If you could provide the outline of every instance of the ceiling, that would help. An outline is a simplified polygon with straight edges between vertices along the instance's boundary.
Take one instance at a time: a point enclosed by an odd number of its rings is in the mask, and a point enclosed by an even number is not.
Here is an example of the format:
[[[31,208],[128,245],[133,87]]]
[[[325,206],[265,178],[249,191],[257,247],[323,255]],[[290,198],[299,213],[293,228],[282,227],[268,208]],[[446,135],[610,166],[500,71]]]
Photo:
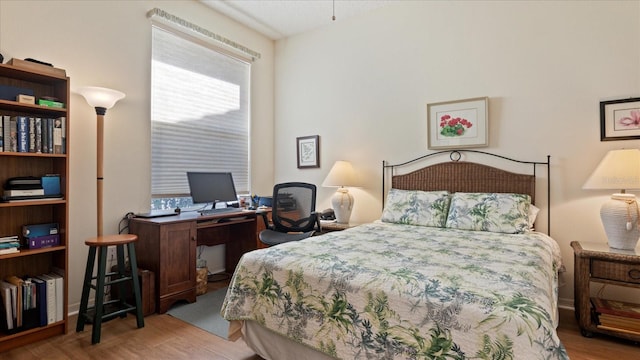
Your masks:
[[[332,17],[335,11],[335,21],[341,21],[353,16],[359,15],[385,5],[394,0],[334,0],[296,0],[199,0],[204,4],[225,15],[257,31],[274,40],[285,38],[332,24]]]

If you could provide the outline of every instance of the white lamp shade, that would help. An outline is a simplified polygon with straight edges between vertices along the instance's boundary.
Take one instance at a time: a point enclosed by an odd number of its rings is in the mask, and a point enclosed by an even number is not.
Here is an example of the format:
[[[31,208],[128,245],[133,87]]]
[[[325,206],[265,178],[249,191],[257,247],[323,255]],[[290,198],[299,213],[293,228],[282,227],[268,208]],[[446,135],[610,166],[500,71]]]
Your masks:
[[[583,186],[583,189],[616,189],[621,190],[636,189],[640,189],[640,149],[623,149],[621,150],[611,150],[606,155]]]
[[[333,187],[358,186],[358,183],[356,175],[350,162],[341,160],[336,161],[324,181],[322,185],[324,187]]]
[[[635,195],[624,193],[629,189],[640,189],[640,150],[636,149],[610,150],[583,186],[584,189],[617,189],[621,193],[614,193],[609,200],[602,205],[600,212],[601,219],[607,236],[609,247],[617,249],[634,250],[640,238],[639,216],[640,212]]]
[[[81,87],[76,91],[83,96],[89,105],[95,108],[100,108],[109,109],[113,107],[117,101],[125,97],[124,93],[116,90],[100,87],[86,86],[88,87]]]

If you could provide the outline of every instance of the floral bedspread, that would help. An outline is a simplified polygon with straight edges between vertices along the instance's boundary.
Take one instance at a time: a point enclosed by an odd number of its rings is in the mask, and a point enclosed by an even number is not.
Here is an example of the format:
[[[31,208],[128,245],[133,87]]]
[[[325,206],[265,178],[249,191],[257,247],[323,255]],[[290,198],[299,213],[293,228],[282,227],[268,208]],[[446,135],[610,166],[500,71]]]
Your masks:
[[[346,359],[568,359],[567,354],[556,333],[557,270],[560,266],[560,250],[554,240],[542,233],[504,234],[376,222],[345,230],[251,252],[244,255],[235,271],[222,308],[222,316],[228,320],[253,320],[284,336],[337,358]]]

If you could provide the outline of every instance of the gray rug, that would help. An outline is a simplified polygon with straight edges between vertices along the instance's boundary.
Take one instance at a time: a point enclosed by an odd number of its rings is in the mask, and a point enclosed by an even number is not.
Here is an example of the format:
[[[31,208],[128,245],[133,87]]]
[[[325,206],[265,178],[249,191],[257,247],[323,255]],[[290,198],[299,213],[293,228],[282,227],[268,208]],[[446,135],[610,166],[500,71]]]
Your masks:
[[[220,314],[221,309],[227,289],[223,288],[215,291],[207,292],[206,294],[198,296],[196,303],[186,304],[179,304],[170,308],[167,314],[182,320],[222,338],[227,339],[229,322],[222,318]]]

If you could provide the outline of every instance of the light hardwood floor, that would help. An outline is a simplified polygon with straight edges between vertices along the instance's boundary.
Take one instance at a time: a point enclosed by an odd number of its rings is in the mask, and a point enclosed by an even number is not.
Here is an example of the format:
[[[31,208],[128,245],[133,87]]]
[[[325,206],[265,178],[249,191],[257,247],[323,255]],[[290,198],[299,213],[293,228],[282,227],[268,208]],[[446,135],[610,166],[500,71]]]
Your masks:
[[[155,314],[145,318],[145,328],[136,329],[135,317],[129,316],[125,319],[115,319],[103,324],[101,342],[91,346],[91,325],[87,325],[82,333],[75,333],[75,316],[71,317],[68,334],[43,341],[0,354],[0,359],[7,360],[48,359],[207,359],[220,360],[257,360],[262,359],[253,353],[240,338],[235,342],[227,341],[198,328],[165,314],[161,315]],[[582,337],[575,321],[573,312],[561,310],[561,320],[558,333],[572,360],[640,359],[640,345],[628,341],[602,336],[590,338]],[[209,283],[209,291],[227,285],[222,283]]]

